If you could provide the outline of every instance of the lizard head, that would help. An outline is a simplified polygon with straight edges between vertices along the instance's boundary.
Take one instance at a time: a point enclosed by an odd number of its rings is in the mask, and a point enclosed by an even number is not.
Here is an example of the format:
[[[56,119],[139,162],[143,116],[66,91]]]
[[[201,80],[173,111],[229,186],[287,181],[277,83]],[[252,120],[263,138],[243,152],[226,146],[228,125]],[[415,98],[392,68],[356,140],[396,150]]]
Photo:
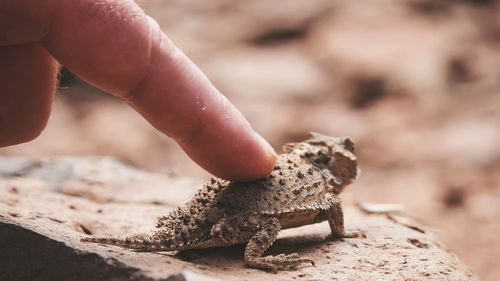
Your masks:
[[[330,173],[328,181],[331,193],[338,194],[342,192],[344,188],[355,180],[361,172],[357,166],[357,159],[354,153],[354,144],[348,137],[332,137],[317,133],[311,132],[309,139],[303,142],[288,144],[284,149],[288,152],[298,153],[301,157],[306,159],[316,166],[322,169],[327,169]]]

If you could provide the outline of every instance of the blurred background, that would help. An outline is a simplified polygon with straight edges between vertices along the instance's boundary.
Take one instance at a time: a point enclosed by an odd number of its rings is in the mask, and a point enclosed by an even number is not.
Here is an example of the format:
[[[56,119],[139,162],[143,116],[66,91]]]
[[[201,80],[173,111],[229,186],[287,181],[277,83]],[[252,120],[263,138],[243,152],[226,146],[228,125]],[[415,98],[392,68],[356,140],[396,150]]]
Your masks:
[[[146,12],[158,21],[168,35],[207,75],[211,80],[244,114],[256,129],[279,151],[285,142],[304,140],[310,130],[337,136],[351,136],[356,142],[363,176],[344,194],[345,201],[403,203],[406,210],[432,227],[446,244],[467,264],[485,280],[500,280],[500,109],[500,1],[444,0],[369,0],[363,1],[319,0],[245,1],[146,0],[138,2]],[[156,131],[136,113],[122,102],[96,89],[64,70],[49,125],[39,138],[30,143],[0,149],[0,155],[52,156],[61,155],[114,155],[129,163],[155,171],[207,179],[209,175],[189,160],[176,144]]]

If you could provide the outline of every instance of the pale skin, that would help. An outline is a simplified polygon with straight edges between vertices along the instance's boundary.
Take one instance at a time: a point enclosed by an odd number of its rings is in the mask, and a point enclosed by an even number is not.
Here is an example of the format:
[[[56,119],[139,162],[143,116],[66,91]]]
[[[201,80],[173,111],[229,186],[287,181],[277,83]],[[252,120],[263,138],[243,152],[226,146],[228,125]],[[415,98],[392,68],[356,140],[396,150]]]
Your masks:
[[[145,14],[132,0],[15,0],[17,1],[0,1],[0,147],[26,142],[36,138],[46,126],[55,92],[58,67],[62,64],[83,79],[103,90],[121,98],[159,130],[176,141],[192,160],[214,175],[225,179],[246,181],[261,178],[270,173],[276,162],[276,154],[269,144],[255,132],[245,118],[210,82],[206,77],[167,37],[156,22]]]

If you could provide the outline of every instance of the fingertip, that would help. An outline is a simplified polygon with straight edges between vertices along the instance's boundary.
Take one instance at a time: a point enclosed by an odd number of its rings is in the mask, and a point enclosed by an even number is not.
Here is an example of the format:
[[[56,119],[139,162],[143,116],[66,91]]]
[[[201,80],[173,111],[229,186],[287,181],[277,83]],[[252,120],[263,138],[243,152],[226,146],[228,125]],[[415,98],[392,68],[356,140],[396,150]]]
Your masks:
[[[274,168],[276,164],[278,156],[276,152],[270,144],[258,133],[254,132],[255,137],[259,144],[261,152],[262,151],[258,161],[256,162],[257,164],[253,174],[254,175],[250,174],[248,178],[249,180],[262,178],[270,174]]]
[[[212,134],[214,131],[209,130],[207,134],[198,135],[197,137],[179,142],[180,145],[190,158],[207,171],[217,177],[228,180],[237,181],[251,181],[260,179],[271,173],[277,161],[277,154],[268,142],[255,132],[248,126],[241,127],[235,131],[227,130],[223,136],[216,137]]]
[[[261,179],[270,174],[275,166],[278,157],[275,151],[269,143],[261,136],[257,133],[253,131],[250,135],[249,140],[249,145],[240,149],[241,157],[233,157],[238,161],[232,164],[229,169],[223,170],[219,176],[226,179],[236,181],[251,181]]]
[[[221,177],[235,181],[248,181],[257,180],[269,175],[275,166],[278,157],[275,151],[269,143],[260,135],[253,130],[248,137],[248,143],[246,146],[242,146],[238,152],[240,157],[233,157],[233,159],[237,161],[231,165],[228,169],[222,171]]]

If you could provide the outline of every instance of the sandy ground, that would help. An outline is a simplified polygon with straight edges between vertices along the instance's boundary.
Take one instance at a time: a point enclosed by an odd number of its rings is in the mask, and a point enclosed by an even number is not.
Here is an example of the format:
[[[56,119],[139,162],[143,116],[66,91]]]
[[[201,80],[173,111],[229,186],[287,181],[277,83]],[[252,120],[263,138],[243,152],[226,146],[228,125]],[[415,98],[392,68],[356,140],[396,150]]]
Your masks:
[[[500,113],[500,4],[496,1],[401,1],[396,4],[389,0],[355,1],[282,1],[278,4],[267,1],[168,1],[152,0],[140,2],[144,9],[158,20],[171,39],[198,64],[214,83],[248,118],[254,127],[278,149],[286,142],[302,139],[311,130],[333,135],[347,135],[356,140],[363,175],[346,193],[347,201],[402,202],[407,210],[435,229],[452,250],[484,280],[499,280],[500,270],[497,265],[500,254]],[[157,132],[126,105],[78,80],[66,77],[57,97],[48,127],[37,140],[30,143],[1,149],[0,155],[114,155],[126,161],[151,170],[206,179],[209,175],[193,164],[172,141]]]

